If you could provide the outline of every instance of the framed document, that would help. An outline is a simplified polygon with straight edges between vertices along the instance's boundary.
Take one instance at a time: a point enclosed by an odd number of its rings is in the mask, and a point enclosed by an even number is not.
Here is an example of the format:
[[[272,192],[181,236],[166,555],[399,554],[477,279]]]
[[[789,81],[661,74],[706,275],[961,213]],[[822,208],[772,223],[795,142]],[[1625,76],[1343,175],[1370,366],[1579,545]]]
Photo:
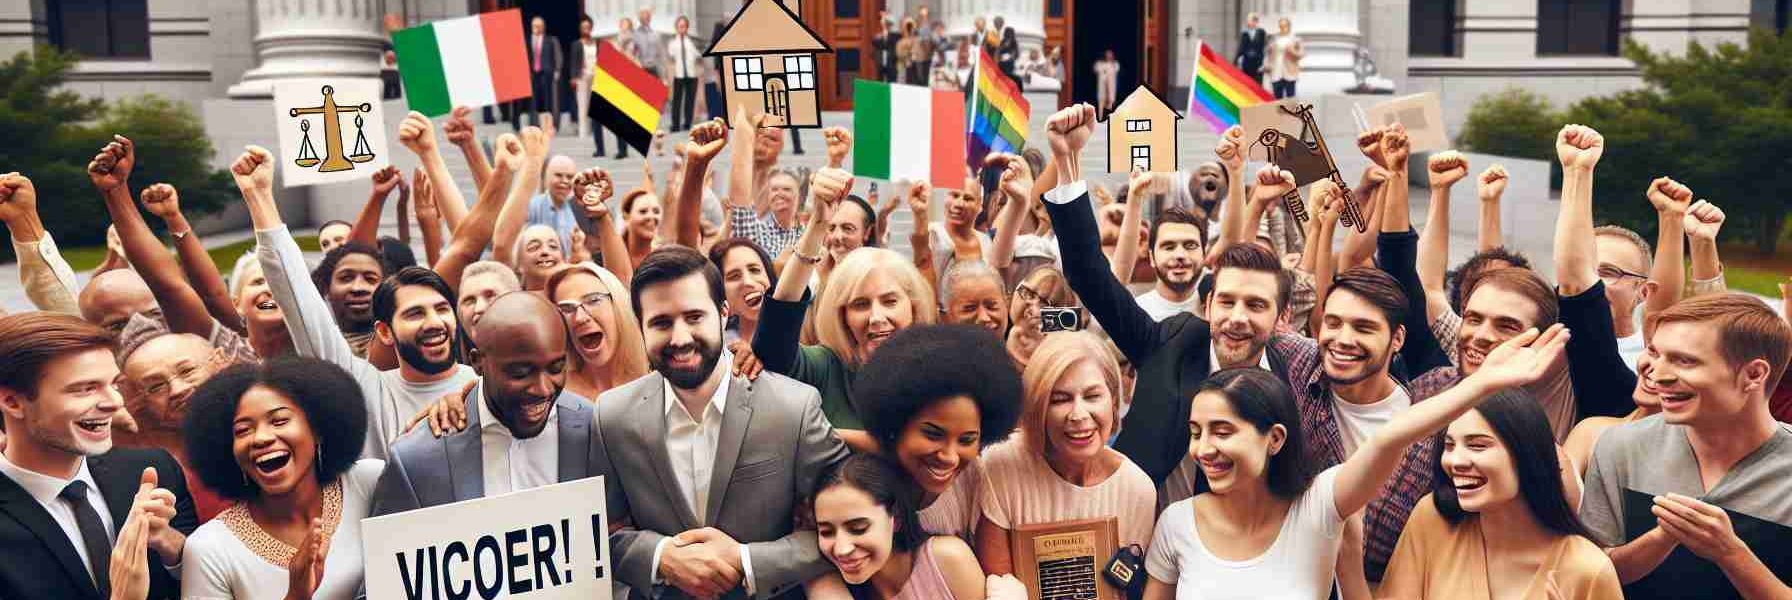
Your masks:
[[[1014,573],[1026,585],[1030,600],[1122,600],[1125,596],[1101,576],[1101,572],[1119,546],[1116,517],[1059,522],[1050,524],[1023,526],[1010,531]]]

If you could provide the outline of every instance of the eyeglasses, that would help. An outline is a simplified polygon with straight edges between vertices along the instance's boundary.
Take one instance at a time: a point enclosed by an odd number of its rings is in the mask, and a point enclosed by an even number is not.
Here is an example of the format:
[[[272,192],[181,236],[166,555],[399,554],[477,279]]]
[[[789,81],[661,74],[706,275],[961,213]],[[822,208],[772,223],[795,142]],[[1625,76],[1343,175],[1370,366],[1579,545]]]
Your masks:
[[[1039,301],[1039,295],[1037,291],[1025,285],[1020,285],[1016,287],[1016,293],[1017,297],[1026,302],[1032,303]]]
[[[144,393],[151,396],[161,396],[169,391],[173,380],[178,380],[191,385],[203,384],[201,369],[193,366],[186,366],[178,371],[173,379],[161,381],[156,381],[143,389]]]
[[[595,292],[586,295],[577,301],[565,301],[556,303],[556,307],[564,317],[571,318],[581,308],[585,309],[588,315],[594,316],[598,310],[607,305],[611,298],[611,294],[607,292]]]
[[[1639,280],[1647,280],[1649,276],[1642,274],[1630,271],[1609,263],[1603,263],[1597,266],[1597,276],[1607,285],[1615,285],[1627,278],[1635,278]]]

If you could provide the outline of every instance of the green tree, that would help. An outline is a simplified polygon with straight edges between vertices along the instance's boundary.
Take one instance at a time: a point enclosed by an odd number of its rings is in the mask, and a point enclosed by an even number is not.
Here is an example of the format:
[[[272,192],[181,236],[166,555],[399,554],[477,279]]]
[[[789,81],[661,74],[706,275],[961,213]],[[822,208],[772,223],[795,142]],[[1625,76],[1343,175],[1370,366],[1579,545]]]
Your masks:
[[[32,179],[39,196],[39,212],[47,229],[64,246],[103,244],[108,215],[84,171],[89,161],[115,132],[131,138],[138,148],[139,163],[132,177],[134,191],[153,183],[166,182],[180,189],[183,211],[193,218],[225,207],[235,192],[227,172],[209,167],[214,151],[199,117],[188,106],[152,95],[118,101],[109,107],[100,99],[89,99],[63,87],[78,56],[48,47],[39,47],[0,63],[0,140],[0,172],[17,171]],[[10,257],[10,244],[0,244],[0,257]],[[159,227],[160,221],[152,217],[147,222]]]
[[[1555,134],[1561,127],[1561,117],[1547,99],[1542,96],[1514,86],[1478,98],[1470,110],[1467,118],[1458,135],[1457,146],[1463,150],[1489,154],[1543,160],[1554,163],[1555,159],[1553,143]]]

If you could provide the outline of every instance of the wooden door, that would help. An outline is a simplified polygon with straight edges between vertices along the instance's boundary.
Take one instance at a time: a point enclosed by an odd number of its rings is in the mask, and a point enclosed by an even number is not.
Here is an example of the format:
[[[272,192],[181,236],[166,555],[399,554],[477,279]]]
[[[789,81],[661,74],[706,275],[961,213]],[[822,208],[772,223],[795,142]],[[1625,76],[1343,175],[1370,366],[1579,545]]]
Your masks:
[[[1168,0],[1142,0],[1143,16],[1140,35],[1143,45],[1141,54],[1144,64],[1141,70],[1141,83],[1147,84],[1162,94],[1169,94],[1168,82],[1169,64],[1171,60],[1168,41],[1169,22],[1172,18],[1168,11]],[[1117,93],[1123,98],[1127,91],[1122,90]]]
[[[1072,63],[1073,49],[1072,23],[1076,0],[1042,0],[1045,4],[1043,24],[1046,36],[1046,48],[1043,53],[1049,56],[1050,49],[1059,47],[1062,64],[1065,68],[1062,77],[1057,106],[1068,106],[1071,101],[1074,79],[1077,70]]]
[[[835,51],[831,54],[818,54],[816,67],[820,106],[822,110],[849,110],[852,106],[853,81],[860,78],[876,79],[876,67],[870,41],[876,35],[885,0],[808,0],[801,3],[801,15],[806,25],[822,37]]]

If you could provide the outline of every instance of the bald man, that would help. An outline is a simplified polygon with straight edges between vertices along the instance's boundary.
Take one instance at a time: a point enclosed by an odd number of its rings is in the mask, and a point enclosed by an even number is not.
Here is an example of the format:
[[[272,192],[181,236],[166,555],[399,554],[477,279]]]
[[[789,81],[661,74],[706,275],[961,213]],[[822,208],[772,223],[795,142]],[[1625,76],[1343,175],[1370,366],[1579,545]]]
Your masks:
[[[426,427],[411,431],[393,443],[375,493],[373,516],[397,513],[581,479],[598,474],[590,459],[598,454],[598,439],[593,435],[594,413],[589,404],[561,394],[568,371],[567,330],[554,305],[529,292],[512,292],[496,297],[475,327],[474,338],[485,341],[468,356],[481,376],[467,394],[467,429],[436,439]]]
[[[229,354],[198,335],[168,333],[165,328],[134,335],[128,333],[120,342],[120,360],[125,381],[125,404],[137,426],[137,431],[122,435],[116,430],[114,434],[122,446],[165,449],[180,462],[201,523],[208,521],[228,506],[227,502],[203,485],[190,467],[181,429],[192,393],[215,374],[230,364]]]
[[[135,271],[128,269],[114,269],[97,274],[80,292],[77,301],[83,319],[116,334],[122,331],[132,315],[142,313],[160,319],[160,310],[151,291],[145,282]]]
[[[578,214],[574,200],[574,180],[578,168],[570,157],[563,155],[553,155],[546,164],[543,179],[546,189],[544,193],[534,196],[530,201],[526,221],[530,225],[543,225],[554,228],[560,237],[561,248],[569,254],[572,247],[572,232],[579,227]]]

